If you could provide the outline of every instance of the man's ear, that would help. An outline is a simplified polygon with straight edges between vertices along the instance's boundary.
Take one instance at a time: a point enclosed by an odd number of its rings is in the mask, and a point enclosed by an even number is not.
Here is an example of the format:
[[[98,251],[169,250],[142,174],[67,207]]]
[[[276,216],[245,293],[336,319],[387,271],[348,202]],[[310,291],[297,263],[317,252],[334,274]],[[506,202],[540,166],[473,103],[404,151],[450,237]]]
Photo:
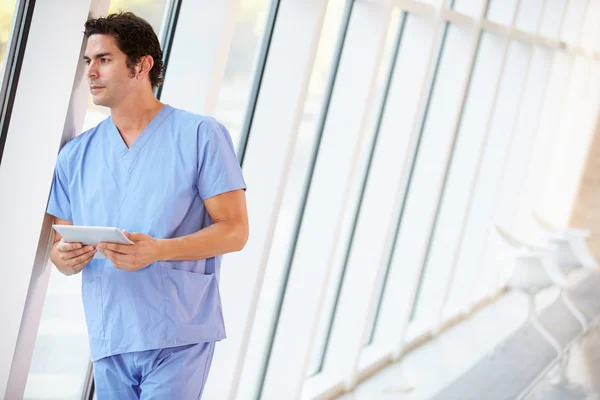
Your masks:
[[[152,68],[154,64],[154,61],[152,57],[152,56],[147,55],[149,56],[143,56],[138,63],[136,67],[137,71],[137,76],[138,76],[145,73],[149,73],[149,72]]]

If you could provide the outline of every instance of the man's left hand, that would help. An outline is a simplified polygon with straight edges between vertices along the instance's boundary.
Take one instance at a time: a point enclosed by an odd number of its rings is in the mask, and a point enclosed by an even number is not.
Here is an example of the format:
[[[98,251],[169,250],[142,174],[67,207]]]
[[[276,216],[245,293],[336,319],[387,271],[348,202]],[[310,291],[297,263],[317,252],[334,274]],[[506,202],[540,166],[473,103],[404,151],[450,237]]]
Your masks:
[[[132,272],[146,267],[152,263],[158,260],[158,240],[148,235],[141,233],[130,233],[124,231],[124,234],[135,244],[131,245],[125,245],[103,242],[97,245],[96,249],[108,258],[114,264],[116,268]]]

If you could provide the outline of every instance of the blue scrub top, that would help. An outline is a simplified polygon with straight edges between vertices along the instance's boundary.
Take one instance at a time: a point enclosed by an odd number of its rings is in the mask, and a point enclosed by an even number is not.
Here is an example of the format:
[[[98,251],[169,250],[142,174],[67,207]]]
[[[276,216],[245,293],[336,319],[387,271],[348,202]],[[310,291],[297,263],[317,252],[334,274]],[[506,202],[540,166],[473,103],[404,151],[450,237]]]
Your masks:
[[[173,238],[191,234],[213,223],[202,201],[220,193],[247,188],[227,129],[212,118],[191,113],[165,105],[128,149],[111,118],[107,118],[95,127],[68,142],[59,153],[52,190],[47,208],[48,213],[62,219],[72,221],[74,225],[115,226],[130,232],[141,232],[156,238]],[[116,354],[222,340],[226,337],[218,285],[221,257],[195,261],[159,261],[135,272],[119,271],[108,259],[93,259],[82,271],[82,295],[93,361]]]

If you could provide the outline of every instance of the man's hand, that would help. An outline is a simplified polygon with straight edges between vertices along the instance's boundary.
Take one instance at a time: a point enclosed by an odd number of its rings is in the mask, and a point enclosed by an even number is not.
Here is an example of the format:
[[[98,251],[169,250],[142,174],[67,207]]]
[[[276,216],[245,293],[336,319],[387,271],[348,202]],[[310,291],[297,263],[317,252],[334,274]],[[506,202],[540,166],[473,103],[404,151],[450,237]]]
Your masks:
[[[158,245],[159,241],[146,234],[138,233],[129,233],[124,231],[124,234],[135,244],[131,245],[124,245],[112,243],[100,243],[96,248],[110,260],[114,264],[116,268],[128,271],[133,272],[146,267],[152,263],[159,260],[158,254],[159,252]]]
[[[63,268],[64,272],[70,275],[79,273],[91,260],[96,252],[93,246],[84,246],[80,243],[68,243],[62,238],[56,247],[59,260],[60,261],[55,264]]]

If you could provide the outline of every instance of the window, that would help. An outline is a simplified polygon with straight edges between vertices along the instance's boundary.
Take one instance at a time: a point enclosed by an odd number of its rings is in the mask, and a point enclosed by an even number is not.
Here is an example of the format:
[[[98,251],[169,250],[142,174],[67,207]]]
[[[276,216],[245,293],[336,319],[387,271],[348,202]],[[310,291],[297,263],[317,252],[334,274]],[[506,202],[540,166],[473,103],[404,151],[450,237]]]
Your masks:
[[[566,8],[562,23],[560,34],[560,39],[570,44],[579,45],[580,32],[582,29],[582,24],[590,7],[588,4],[594,2],[591,0],[585,1],[579,0],[581,1],[571,1]]]
[[[448,0],[449,3],[453,2],[452,7],[457,12],[469,15],[473,17],[479,17],[483,11],[483,9],[487,0]]]
[[[387,267],[387,256],[390,250],[389,243],[395,227],[403,194],[404,177],[410,165],[414,143],[413,127],[416,122],[423,85],[429,85],[428,66],[431,56],[431,49],[437,39],[435,25],[432,20],[412,15],[406,15],[403,20],[401,41],[390,83],[389,91],[382,117],[364,196],[356,224],[355,235],[347,261],[335,259],[334,274],[337,269],[358,270],[365,267],[362,261],[367,260],[370,269],[377,269],[381,265],[384,272]],[[331,334],[325,360],[335,358],[336,354],[331,348],[342,349],[344,341],[343,333],[354,322],[352,317],[338,310],[332,310],[327,314],[322,316],[321,323],[331,330]],[[328,290],[328,302],[333,302],[339,296],[338,309],[348,298],[348,284],[356,285],[356,281],[349,281],[346,272],[343,281],[340,272],[332,276]],[[384,283],[380,282],[379,291]]]
[[[491,0],[487,10],[486,18],[493,22],[507,26],[512,25],[513,17],[517,7],[518,7],[518,0]]]
[[[334,60],[336,46],[339,41],[346,4],[346,0],[333,0],[328,4],[310,81],[302,119],[299,126],[295,149],[285,189],[271,248],[250,340],[241,380],[239,392],[248,396],[256,391],[262,379],[260,375],[264,372],[262,366],[266,360],[268,347],[272,339],[270,332],[275,321],[277,307],[282,300],[281,292],[289,254],[294,235],[295,226],[303,199],[302,194],[308,178],[307,173],[319,133],[318,126],[327,93],[327,88]]]
[[[10,42],[13,25],[13,18],[17,4],[17,0],[7,0],[0,3],[0,63],[0,72],[4,72],[8,50],[10,46]],[[0,76],[5,76],[2,73]]]
[[[427,262],[430,266],[448,264],[453,264],[460,241],[465,217],[469,208],[469,196],[472,191],[476,174],[476,167],[485,138],[486,126],[492,108],[495,88],[501,69],[504,43],[502,39],[492,34],[484,32],[481,37],[465,102],[460,119],[454,153],[449,168],[445,191],[441,202],[437,224],[433,232],[430,254]],[[462,283],[451,283],[452,287],[457,287],[459,292],[462,287]],[[433,308],[432,312],[437,315],[440,311]]]
[[[476,45],[476,34],[472,28],[463,26],[449,25],[426,115],[424,117],[420,142],[411,179],[397,244],[395,255],[402,258],[402,268],[406,283],[411,282],[406,288],[408,292],[414,292],[418,299],[405,305],[407,309],[414,303],[411,319],[416,323],[425,322],[420,326],[424,329],[429,327],[430,293],[437,293],[445,287],[448,276],[443,272],[444,264],[431,265],[432,271],[427,268],[427,254],[430,243],[430,235],[437,218],[438,209],[446,179],[446,171],[452,157],[456,139],[456,128],[460,113],[460,107],[469,79],[469,70],[473,52]],[[425,282],[424,291],[419,291]]]
[[[0,121],[0,159],[1,161],[6,139],[6,132],[8,129],[8,122],[10,118],[10,112],[4,114],[6,109],[12,101],[16,90],[17,78],[12,82],[9,75],[18,76],[26,42],[27,34],[34,5],[24,2],[19,2],[16,0],[6,0],[0,3],[0,114],[2,118]]]
[[[468,301],[472,302],[492,293],[492,285],[498,283],[489,281],[494,272],[493,265],[482,265],[483,257],[489,243],[489,233],[494,227],[493,212],[497,203],[497,189],[500,185],[504,168],[504,163],[518,110],[518,102],[521,90],[524,83],[526,69],[531,49],[528,45],[518,41],[512,41],[509,47],[500,83],[494,104],[494,109],[487,130],[487,136],[481,159],[477,166],[477,177],[468,217],[457,263],[457,267],[471,271],[470,284],[462,286],[459,290],[470,297]]]
[[[549,74],[549,68],[552,60],[551,52],[542,47],[538,47],[533,50],[527,71],[526,83],[520,98],[518,117],[515,122],[509,151],[506,157],[502,184],[499,188],[499,200],[495,211],[494,220],[510,232],[514,232],[515,220],[519,201],[525,190],[524,183],[526,175],[522,172],[529,169],[533,147],[538,129],[541,106],[545,95]],[[502,260],[506,248],[496,240],[491,239],[494,245],[486,259],[490,263],[496,263],[496,275],[495,282],[500,285],[507,281],[510,275],[512,263],[498,263],[497,260]]]
[[[551,164],[552,151],[557,134],[557,130],[560,123],[561,113],[565,106],[572,76],[573,62],[571,56],[562,52],[554,52],[552,59],[544,96],[537,127],[537,134],[530,157],[530,162],[523,186],[523,190],[520,196],[514,224],[514,234],[521,238],[535,237],[539,230],[532,218],[532,211],[541,212],[537,209],[544,189],[544,179],[539,178],[545,176]]]
[[[515,25],[517,29],[523,30],[532,33],[536,33],[538,23],[541,18],[541,14],[543,7],[544,0],[521,0],[519,8]]]
[[[566,9],[567,4],[567,0],[547,0],[543,11],[542,20],[539,33],[544,36],[554,39],[558,39],[559,31],[562,19]]]
[[[235,147],[238,148],[245,118],[250,99],[251,89],[261,47],[262,40],[266,25],[267,16],[270,8],[271,0],[242,0],[241,2],[227,64],[220,90],[214,117],[225,125],[230,133]]]

